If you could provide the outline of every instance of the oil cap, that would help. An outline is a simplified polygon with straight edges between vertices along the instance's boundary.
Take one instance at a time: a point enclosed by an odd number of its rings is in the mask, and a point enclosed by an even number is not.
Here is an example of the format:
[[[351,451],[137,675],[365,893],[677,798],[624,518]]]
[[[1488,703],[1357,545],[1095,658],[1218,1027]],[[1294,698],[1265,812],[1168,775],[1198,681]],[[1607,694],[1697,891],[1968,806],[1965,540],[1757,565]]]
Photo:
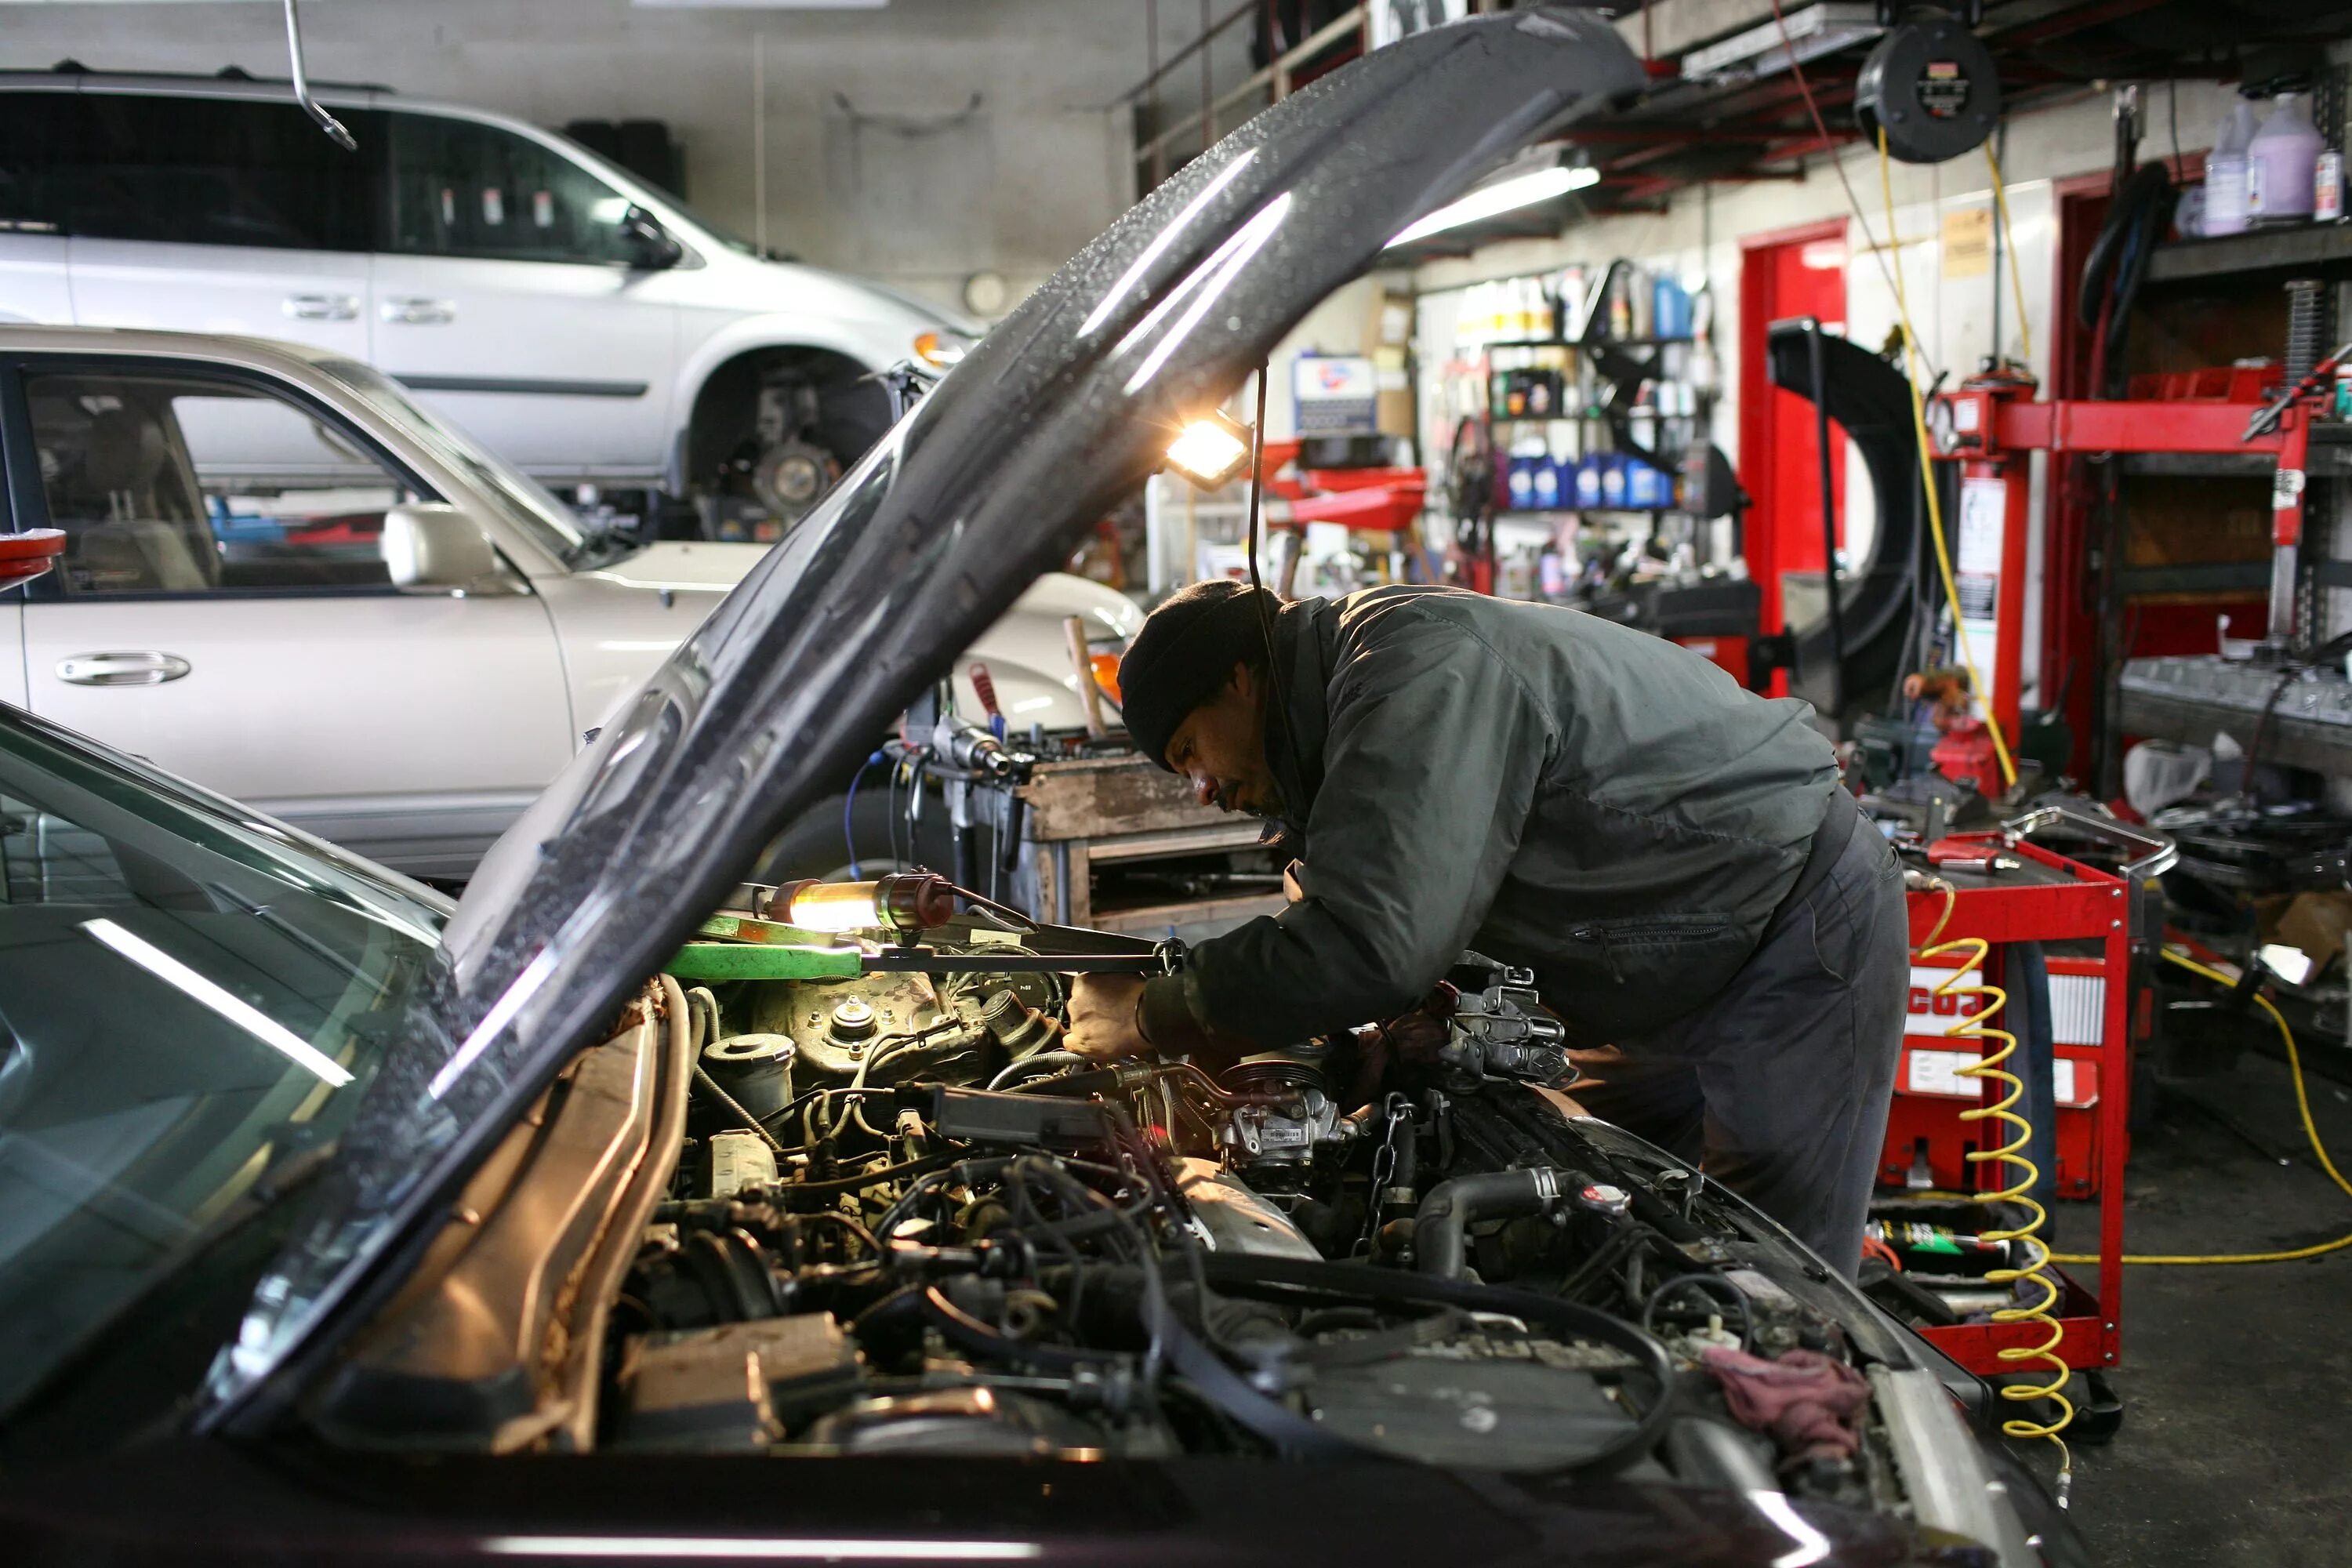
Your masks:
[[[1973,32],[1956,19],[1948,17],[1901,24],[1888,32],[1867,58],[1856,80],[1855,113],[1867,141],[1874,145],[1883,129],[1891,156],[1913,164],[1939,163],[1973,151],[1990,137],[2000,115],[2001,96],[1996,62]]]

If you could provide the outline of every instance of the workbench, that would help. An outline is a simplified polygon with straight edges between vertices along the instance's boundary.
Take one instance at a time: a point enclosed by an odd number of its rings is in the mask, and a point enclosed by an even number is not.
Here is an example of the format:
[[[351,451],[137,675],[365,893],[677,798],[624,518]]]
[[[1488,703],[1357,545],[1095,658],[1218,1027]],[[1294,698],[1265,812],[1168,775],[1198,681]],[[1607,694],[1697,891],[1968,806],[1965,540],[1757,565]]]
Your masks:
[[[1279,889],[1131,907],[1097,907],[1096,876],[1102,868],[1252,849],[1260,840],[1265,825],[1195,803],[1188,782],[1136,754],[1038,763],[1027,781],[1013,787],[1024,806],[1019,861],[1013,882],[1014,897],[1042,921],[1142,936],[1209,934],[1202,928],[1227,928],[1284,907]]]

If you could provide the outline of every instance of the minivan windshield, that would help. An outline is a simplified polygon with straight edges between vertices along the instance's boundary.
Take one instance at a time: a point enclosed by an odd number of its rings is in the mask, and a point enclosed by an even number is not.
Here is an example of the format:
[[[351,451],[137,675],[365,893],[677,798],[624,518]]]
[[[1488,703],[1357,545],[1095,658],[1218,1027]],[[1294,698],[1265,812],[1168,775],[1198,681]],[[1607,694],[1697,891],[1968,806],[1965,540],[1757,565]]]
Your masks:
[[[381,416],[401,427],[442,461],[472,479],[485,498],[558,558],[571,562],[590,542],[578,519],[562,501],[527,475],[438,421],[383,373],[365,363],[345,359],[318,361],[318,368],[340,380]]]
[[[110,1321],[205,1245],[290,1163],[331,1149],[387,1052],[405,996],[435,957],[446,906],[431,894],[15,712],[0,709],[0,1412],[5,1412]]]

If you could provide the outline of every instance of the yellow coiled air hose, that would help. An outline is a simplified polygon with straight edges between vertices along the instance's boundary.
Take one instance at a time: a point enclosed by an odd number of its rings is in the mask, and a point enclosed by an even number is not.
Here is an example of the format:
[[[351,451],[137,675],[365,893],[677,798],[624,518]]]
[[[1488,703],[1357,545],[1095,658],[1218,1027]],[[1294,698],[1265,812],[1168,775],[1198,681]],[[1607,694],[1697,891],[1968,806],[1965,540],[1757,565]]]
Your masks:
[[[2004,1346],[1996,1352],[2002,1363],[2032,1363],[2054,1374],[2047,1382],[2009,1382],[1999,1390],[2005,1402],[2026,1403],[2047,1399],[2058,1406],[2055,1419],[2045,1422],[2018,1415],[2001,1423],[2003,1435],[2016,1439],[2045,1438],[2056,1446],[2061,1460],[2055,1496],[2060,1507],[2066,1507],[2071,1485],[2071,1453],[2060,1434],[2073,1422],[2074,1405],[2064,1392],[2072,1373],[2057,1352],[2065,1333],[2050,1310],[2061,1299],[2060,1289],[2045,1271],[2053,1255],[2040,1235],[2048,1213],[2032,1194],[2041,1173],[2021,1152],[2032,1142],[2032,1127],[2015,1109],[2023,1096],[2023,1081],[2003,1066],[2017,1050],[2016,1037],[1990,1023],[2007,1004],[2005,990],[1981,982],[1981,969],[1990,944],[1978,936],[1938,941],[1956,907],[1957,889],[1937,877],[1927,887],[1942,894],[1943,910],[1916,954],[1927,962],[1949,954],[1964,954],[1958,968],[1933,990],[1936,997],[1981,996],[1984,1005],[1944,1032],[1946,1038],[1977,1041],[1980,1058],[1958,1075],[1999,1082],[2004,1090],[1997,1101],[1960,1112],[1963,1121],[1997,1121],[2013,1137],[2004,1145],[1970,1152],[1965,1158],[1972,1164],[2000,1162],[2013,1179],[2000,1189],[1974,1194],[1974,1201],[2013,1203],[2029,1212],[2021,1226],[1981,1232],[1983,1242],[2014,1242],[2028,1254],[2023,1267],[1995,1269],[1983,1276],[1988,1285],[2011,1285],[2021,1280],[2041,1289],[2041,1300],[1998,1310],[1990,1315],[1995,1323],[2029,1322],[2045,1326],[2048,1336],[2039,1344]]]

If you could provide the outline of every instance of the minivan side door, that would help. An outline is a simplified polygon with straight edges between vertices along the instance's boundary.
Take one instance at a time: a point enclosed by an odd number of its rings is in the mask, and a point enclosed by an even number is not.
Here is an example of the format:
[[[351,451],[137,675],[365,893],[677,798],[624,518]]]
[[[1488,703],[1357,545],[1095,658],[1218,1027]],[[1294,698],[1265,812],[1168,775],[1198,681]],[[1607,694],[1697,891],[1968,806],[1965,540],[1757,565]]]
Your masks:
[[[76,321],[81,324],[239,333],[305,342],[363,360],[368,351],[367,307],[373,216],[371,163],[382,161],[382,138],[369,111],[343,111],[360,148],[351,153],[327,138],[293,102],[95,89],[80,92],[75,151],[64,189],[67,245]]]
[[[284,382],[231,367],[158,357],[25,354],[0,361],[0,431],[17,496],[69,536],[58,569],[34,584],[23,610],[25,669],[32,710],[404,870],[459,876],[572,757],[572,718],[557,640],[544,603],[513,570],[459,593],[400,591],[392,584],[383,552],[385,512],[395,504],[442,499],[362,431]]]
[[[657,478],[665,463],[677,343],[676,285],[667,272],[642,268],[622,226],[632,203],[560,150],[501,126],[452,114],[398,109],[383,111],[388,158],[386,244],[373,263],[373,362],[433,408],[516,464],[546,479]]]

